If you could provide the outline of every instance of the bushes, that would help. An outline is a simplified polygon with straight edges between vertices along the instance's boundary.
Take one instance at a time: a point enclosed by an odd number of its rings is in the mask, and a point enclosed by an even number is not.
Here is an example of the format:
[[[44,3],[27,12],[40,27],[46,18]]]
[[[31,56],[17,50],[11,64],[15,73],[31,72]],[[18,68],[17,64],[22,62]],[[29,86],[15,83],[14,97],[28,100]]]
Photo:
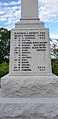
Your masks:
[[[9,72],[9,64],[5,62],[4,62],[0,64],[0,78],[5,75]]]
[[[58,59],[53,59],[51,60],[52,66],[52,72],[56,75],[58,76]]]

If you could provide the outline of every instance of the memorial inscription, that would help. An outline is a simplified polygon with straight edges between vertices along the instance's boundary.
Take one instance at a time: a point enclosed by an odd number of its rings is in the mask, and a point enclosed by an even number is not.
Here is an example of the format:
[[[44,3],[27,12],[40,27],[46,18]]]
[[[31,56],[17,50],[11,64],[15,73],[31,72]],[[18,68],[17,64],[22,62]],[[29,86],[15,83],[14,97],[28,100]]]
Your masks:
[[[47,64],[48,52],[47,41],[48,43],[47,37],[48,39],[47,35],[48,37],[48,29],[43,29],[39,30],[41,29],[35,30],[37,29],[33,30],[35,29],[29,30],[30,29],[24,30],[18,29],[20,30],[14,29],[16,30],[12,30],[12,38],[14,38],[10,41],[14,42],[10,44],[13,44],[13,57],[11,54],[11,60],[12,58],[11,62],[12,66],[10,70],[11,73],[12,71],[12,74],[17,75],[17,74],[20,75],[26,73],[26,72],[35,73],[39,74],[43,72],[43,73],[47,73],[48,71],[48,67],[49,65]]]

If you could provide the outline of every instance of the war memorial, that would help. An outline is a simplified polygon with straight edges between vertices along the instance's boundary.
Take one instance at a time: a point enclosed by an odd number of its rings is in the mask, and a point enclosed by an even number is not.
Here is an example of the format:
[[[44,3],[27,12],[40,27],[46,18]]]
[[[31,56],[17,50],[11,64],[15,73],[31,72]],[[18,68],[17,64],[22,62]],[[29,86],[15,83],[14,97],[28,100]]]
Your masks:
[[[1,89],[0,108],[0,119],[58,119],[58,96],[58,78],[56,75],[52,74],[51,65],[50,51],[49,34],[49,29],[44,27],[44,22],[40,20],[39,16],[38,15],[38,0],[21,0],[21,19],[15,24],[15,28],[11,30],[10,52],[9,74],[1,78]]]

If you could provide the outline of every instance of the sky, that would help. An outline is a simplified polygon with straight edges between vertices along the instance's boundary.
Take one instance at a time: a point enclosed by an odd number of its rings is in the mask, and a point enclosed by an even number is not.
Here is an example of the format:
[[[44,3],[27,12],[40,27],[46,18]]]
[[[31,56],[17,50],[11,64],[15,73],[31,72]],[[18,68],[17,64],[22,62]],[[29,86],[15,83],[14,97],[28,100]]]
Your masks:
[[[45,23],[45,27],[49,28],[50,38],[54,38],[58,39],[58,0],[38,0],[39,4],[38,3],[39,16],[40,20],[44,22]],[[6,27],[4,28],[10,29],[15,28],[15,23],[19,21],[21,17],[21,0],[0,0],[0,29],[2,27]]]

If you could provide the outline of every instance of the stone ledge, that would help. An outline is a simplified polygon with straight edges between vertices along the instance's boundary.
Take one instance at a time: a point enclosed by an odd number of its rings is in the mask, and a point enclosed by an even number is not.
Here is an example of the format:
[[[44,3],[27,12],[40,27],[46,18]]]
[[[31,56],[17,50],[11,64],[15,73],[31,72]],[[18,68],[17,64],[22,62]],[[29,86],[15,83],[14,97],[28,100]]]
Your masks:
[[[37,97],[42,98],[52,98],[56,97],[57,99],[58,95],[58,77],[54,75],[48,76],[11,76],[7,75],[1,79],[1,91],[2,97],[17,98],[23,98],[21,97],[26,98],[39,98]]]
[[[4,98],[6,99],[0,99],[0,119],[58,119],[58,99],[38,99],[40,98],[34,99],[35,98],[31,99],[27,99],[25,98],[23,99],[18,99],[20,98],[16,99],[12,98],[13,99],[6,98],[8,99]]]

